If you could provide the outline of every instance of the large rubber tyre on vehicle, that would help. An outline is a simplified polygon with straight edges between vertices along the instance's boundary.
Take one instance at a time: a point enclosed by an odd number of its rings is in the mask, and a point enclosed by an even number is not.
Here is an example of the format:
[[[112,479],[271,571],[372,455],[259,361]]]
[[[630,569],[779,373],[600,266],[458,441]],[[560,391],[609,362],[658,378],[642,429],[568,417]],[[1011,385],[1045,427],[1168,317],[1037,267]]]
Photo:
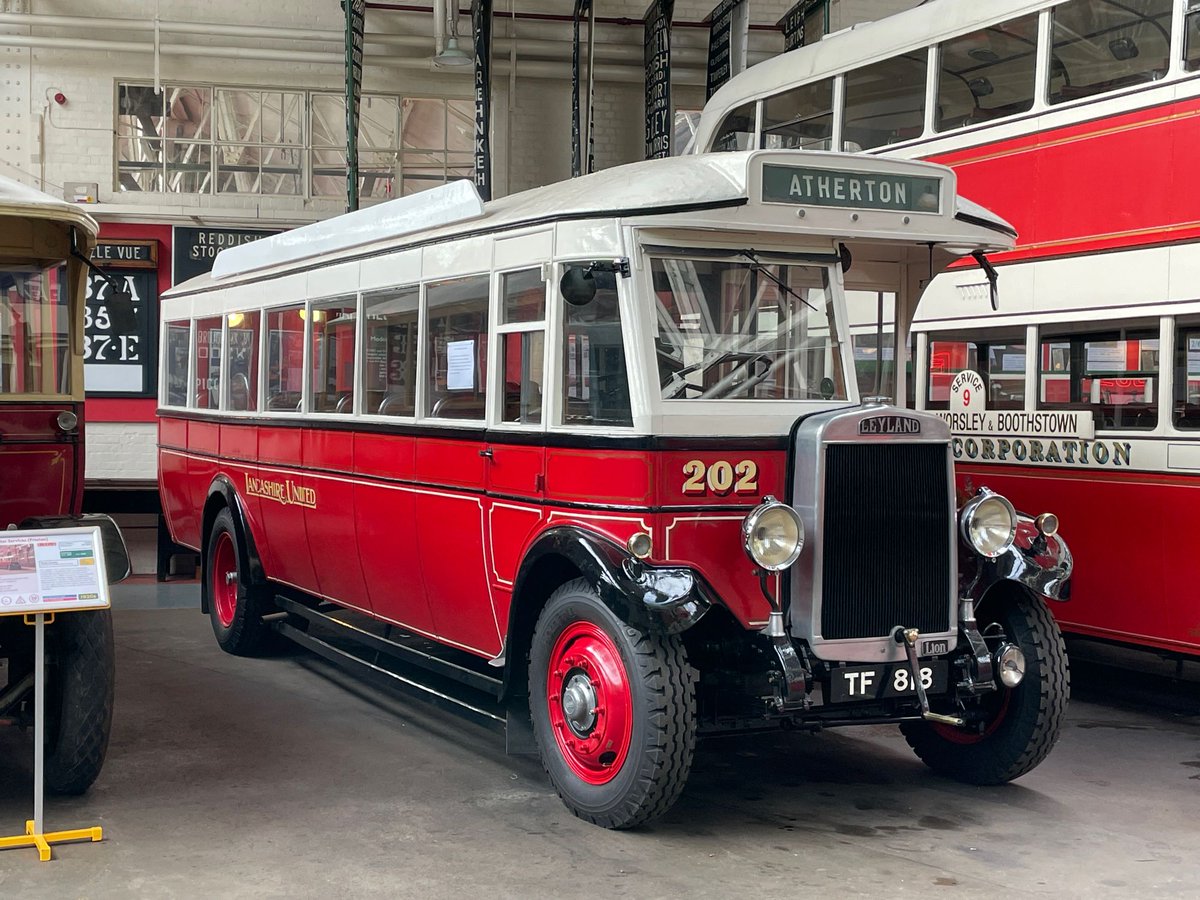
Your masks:
[[[234,518],[226,507],[215,518],[209,535],[206,557],[206,600],[214,633],[220,648],[231,654],[245,656],[262,655],[275,647],[275,633],[262,620],[262,615],[272,609],[269,592],[264,585],[247,585],[247,563],[241,556]]]
[[[1029,772],[1044,760],[1057,741],[1069,698],[1069,666],[1062,637],[1043,599],[1015,589],[984,599],[996,603],[992,610],[985,605],[979,613],[981,630],[993,622],[1002,626],[1009,640],[1019,646],[1026,659],[1026,673],[1020,684],[1011,689],[1002,687],[980,700],[990,716],[981,731],[924,722],[903,722],[901,730],[917,756],[935,771],[971,784],[995,785],[1009,782]]]
[[[533,634],[529,666],[530,706],[534,733],[544,767],[564,804],[578,817],[606,828],[620,829],[638,826],[668,811],[682,791],[692,764],[696,729],[695,672],[678,637],[654,634],[623,621],[605,605],[585,579],[575,579],[554,591],[539,617]]]
[[[44,753],[44,784],[53,793],[75,795],[85,793],[100,773],[107,752],[114,702],[114,643],[110,610],[62,613],[47,630],[48,670],[46,701],[46,729]]]

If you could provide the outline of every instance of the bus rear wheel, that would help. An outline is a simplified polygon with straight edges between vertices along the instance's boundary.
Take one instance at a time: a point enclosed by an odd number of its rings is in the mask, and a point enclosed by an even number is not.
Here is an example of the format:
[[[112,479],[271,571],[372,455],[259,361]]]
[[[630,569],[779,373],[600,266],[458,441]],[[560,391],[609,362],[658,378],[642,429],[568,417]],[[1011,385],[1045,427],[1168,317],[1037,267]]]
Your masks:
[[[1044,760],[1058,739],[1069,698],[1069,666],[1062,637],[1043,599],[1014,590],[986,600],[998,600],[1000,605],[986,616],[980,611],[980,628],[996,622],[1025,655],[1026,669],[1023,680],[1014,688],[1001,687],[980,700],[988,716],[982,727],[971,730],[924,722],[903,722],[901,731],[918,757],[937,772],[971,784],[992,785],[1007,783],[1029,772]]]
[[[268,595],[264,586],[248,584],[246,560],[240,554],[235,521],[227,508],[221,510],[215,518],[209,535],[206,557],[205,598],[215,636],[220,647],[228,653],[245,656],[259,655],[268,649],[274,634],[262,620],[262,615],[269,610]]]
[[[529,675],[532,724],[543,765],[563,802],[578,817],[606,828],[620,829],[638,826],[666,812],[682,792],[692,763],[696,732],[695,673],[677,636],[656,635],[621,620],[602,601],[586,579],[576,579],[556,589],[540,614],[532,640]]]

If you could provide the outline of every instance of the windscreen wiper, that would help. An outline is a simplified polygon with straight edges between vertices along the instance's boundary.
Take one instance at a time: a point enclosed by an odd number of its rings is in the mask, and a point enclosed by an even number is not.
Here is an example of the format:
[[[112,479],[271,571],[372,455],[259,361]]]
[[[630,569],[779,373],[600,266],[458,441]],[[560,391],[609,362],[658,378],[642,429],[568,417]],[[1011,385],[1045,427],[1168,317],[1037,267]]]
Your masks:
[[[755,270],[766,277],[783,291],[815,312],[820,311],[803,297],[792,289],[782,280],[775,275],[761,262],[753,249],[740,249],[735,252],[750,260]]]

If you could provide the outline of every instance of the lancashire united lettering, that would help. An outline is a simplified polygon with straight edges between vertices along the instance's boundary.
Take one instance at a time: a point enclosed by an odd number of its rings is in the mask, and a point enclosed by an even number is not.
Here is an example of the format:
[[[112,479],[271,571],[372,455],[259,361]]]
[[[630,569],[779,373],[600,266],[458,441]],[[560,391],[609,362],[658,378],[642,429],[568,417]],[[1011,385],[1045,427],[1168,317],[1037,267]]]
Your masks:
[[[279,481],[261,478],[245,474],[245,489],[247,494],[279,503],[283,505],[295,505],[313,509],[317,507],[316,489],[297,484],[291,480]]]

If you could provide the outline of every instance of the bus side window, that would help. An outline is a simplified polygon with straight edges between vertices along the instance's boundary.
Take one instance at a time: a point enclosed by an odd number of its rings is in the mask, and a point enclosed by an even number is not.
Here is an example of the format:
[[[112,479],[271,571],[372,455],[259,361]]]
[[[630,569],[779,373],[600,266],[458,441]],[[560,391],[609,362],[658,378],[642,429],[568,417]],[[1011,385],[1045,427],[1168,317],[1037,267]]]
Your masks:
[[[1039,14],[1034,13],[953,39],[941,45],[935,130],[944,131],[1027,111],[1032,108],[1034,100],[1037,39]]]
[[[351,415],[353,411],[353,374],[354,370],[356,315],[354,299],[343,298],[338,300],[313,304],[311,311],[312,325],[312,341],[310,363],[312,382],[312,411]]]
[[[501,275],[501,321],[503,404],[501,421],[524,424],[541,424],[545,351],[546,285],[539,267]]]
[[[1052,104],[1066,102],[1161,79],[1168,71],[1173,0],[1140,0],[1134,3],[1097,3],[1092,0],[1070,0],[1052,10],[1052,49],[1049,100]]]
[[[197,320],[196,343],[195,407],[201,409],[220,409],[220,367],[222,347],[222,319],[218,317]]]
[[[418,347],[419,289],[416,285],[397,289],[387,289],[363,295],[366,332],[364,352],[365,413],[394,416],[411,416],[415,414]]]
[[[1200,430],[1200,326],[1182,326],[1177,327],[1175,346],[1175,376],[1173,422],[1176,428],[1183,430]]]
[[[948,339],[944,337],[939,340],[931,340],[929,347],[929,373],[927,405],[929,409],[949,409],[950,386],[956,374],[967,369],[973,370],[982,377],[987,386],[986,409],[1023,409],[1025,401],[1026,346],[1024,340],[1004,340],[1000,338],[988,342]]]
[[[427,284],[426,291],[428,333],[426,337],[428,366],[426,399],[427,415],[441,418],[485,420],[489,289],[490,276],[482,275]]]
[[[563,424],[601,426],[632,426],[632,417],[622,329],[615,273],[593,272],[597,288],[591,301],[579,306],[564,301],[564,322],[562,370]]]
[[[253,411],[257,410],[258,390],[258,365],[260,312],[255,311],[244,313],[232,313],[227,316],[229,409],[239,411]]]
[[[1184,68],[1188,71],[1195,71],[1200,68],[1200,8],[1194,4],[1189,4],[1189,10],[1185,19],[1184,46]]]
[[[164,405],[182,407],[187,405],[188,397],[188,379],[191,351],[191,331],[189,321],[167,323],[166,328],[166,358],[163,362],[166,374]]]
[[[738,151],[753,149],[756,111],[756,103],[752,101],[728,113],[718,128],[712,142],[712,152]]]
[[[1039,408],[1089,409],[1094,413],[1096,429],[1149,430],[1157,426],[1157,384],[1159,365],[1158,329],[1141,328],[1086,335],[1043,336],[1039,350]]]
[[[303,373],[304,323],[305,312],[302,307],[297,306],[289,308],[269,311],[267,315],[267,351],[266,410],[295,412],[299,409],[302,396]]]

